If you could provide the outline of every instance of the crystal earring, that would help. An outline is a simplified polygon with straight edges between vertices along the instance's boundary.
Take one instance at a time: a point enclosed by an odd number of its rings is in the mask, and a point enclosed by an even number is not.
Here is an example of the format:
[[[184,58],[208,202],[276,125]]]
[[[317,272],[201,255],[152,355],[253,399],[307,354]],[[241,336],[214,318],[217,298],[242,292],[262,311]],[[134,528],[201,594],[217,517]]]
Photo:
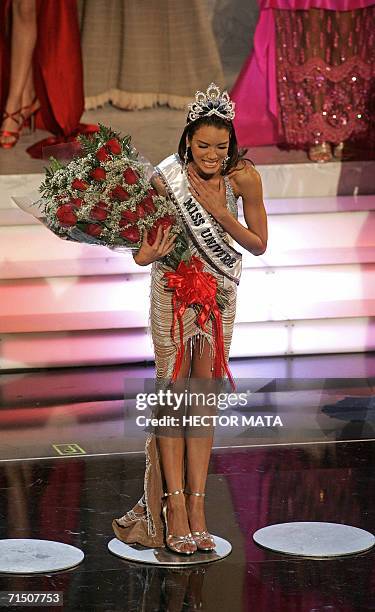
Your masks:
[[[189,161],[188,154],[189,146],[187,146],[185,152],[184,159],[183,168],[186,172]]]
[[[225,172],[228,162],[230,158],[227,154],[222,163],[222,171]]]

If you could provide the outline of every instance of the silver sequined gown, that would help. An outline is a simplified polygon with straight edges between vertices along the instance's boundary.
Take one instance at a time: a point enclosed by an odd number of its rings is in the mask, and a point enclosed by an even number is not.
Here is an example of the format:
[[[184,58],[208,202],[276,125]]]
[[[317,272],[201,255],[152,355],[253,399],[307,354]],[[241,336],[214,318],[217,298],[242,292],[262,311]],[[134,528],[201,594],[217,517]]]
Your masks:
[[[171,338],[171,328],[173,315],[172,306],[172,300],[173,292],[164,290],[165,282],[163,276],[167,268],[159,261],[152,264],[151,277],[151,288],[150,292],[151,300],[150,317],[151,331],[155,354],[156,377],[165,379],[171,377],[176,355],[176,347]],[[223,331],[226,359],[228,359],[236,308],[236,283],[226,278],[205,262],[204,271],[213,274],[217,280],[218,286],[229,290],[229,305],[222,314]],[[210,344],[211,350],[211,357],[213,357],[213,346],[212,319],[207,326],[207,332],[203,332],[196,322],[196,311],[191,307],[186,310],[183,317],[184,333],[184,346],[191,337],[194,345],[197,340],[201,347],[204,336]],[[224,177],[226,188],[228,210],[237,218],[238,214],[237,202],[228,178]],[[200,256],[199,251],[190,239],[189,244],[192,255]],[[223,237],[230,243],[231,239],[226,232],[222,232]],[[179,341],[176,327],[175,334],[175,340]]]
[[[164,547],[164,529],[161,517],[163,483],[155,433],[150,433],[147,437],[145,447],[146,466],[144,480],[144,493],[138,503],[122,517],[113,521],[113,527],[118,538],[128,543],[136,543],[152,547]],[[171,329],[173,315],[172,304],[173,291],[165,291],[165,282],[162,275],[169,269],[160,261],[152,263],[150,297],[150,327],[154,348],[155,357],[156,379],[169,379],[172,374],[179,340],[177,331],[175,331],[175,344],[172,340]],[[228,360],[236,309],[237,286],[235,282],[228,279],[206,262],[190,239],[189,246],[192,254],[202,258],[204,262],[204,271],[213,274],[217,280],[218,286],[228,290],[228,304],[222,313],[222,319],[225,357]],[[211,319],[206,326],[206,333],[196,324],[196,312],[189,306],[183,315],[184,345],[192,338],[192,346],[198,345],[200,351],[205,337],[211,346],[210,354],[213,360],[213,345],[214,340]],[[237,202],[228,178],[224,177],[226,188],[227,208],[237,220],[238,216]],[[222,229],[222,237],[231,244],[233,239]]]

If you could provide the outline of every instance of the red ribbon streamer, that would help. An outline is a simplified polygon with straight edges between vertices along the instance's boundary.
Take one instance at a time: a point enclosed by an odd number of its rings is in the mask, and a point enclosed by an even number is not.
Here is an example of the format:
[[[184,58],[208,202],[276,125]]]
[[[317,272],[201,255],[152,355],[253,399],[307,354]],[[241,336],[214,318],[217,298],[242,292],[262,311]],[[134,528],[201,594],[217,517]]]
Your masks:
[[[172,375],[172,381],[175,381],[180,370],[184,353],[183,338],[183,315],[187,307],[195,304],[200,305],[201,309],[196,320],[203,331],[211,314],[213,315],[213,330],[215,349],[214,367],[213,374],[215,378],[222,376],[223,372],[227,374],[233,389],[235,390],[235,384],[225,358],[224,345],[221,314],[216,300],[217,288],[217,280],[212,274],[203,271],[203,263],[197,256],[192,256],[188,262],[181,261],[175,272],[165,272],[163,276],[167,278],[167,287],[174,290],[173,301],[173,318],[171,330],[172,339],[174,340],[176,322],[178,322],[180,342]]]

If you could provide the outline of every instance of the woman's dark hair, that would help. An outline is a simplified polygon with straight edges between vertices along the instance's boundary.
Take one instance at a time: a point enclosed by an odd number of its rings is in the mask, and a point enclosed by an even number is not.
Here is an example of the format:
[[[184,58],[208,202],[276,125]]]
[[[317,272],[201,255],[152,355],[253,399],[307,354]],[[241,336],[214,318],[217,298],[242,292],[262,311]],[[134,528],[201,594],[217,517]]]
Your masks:
[[[243,160],[247,150],[245,149],[239,149],[234,127],[232,121],[223,119],[215,114],[197,119],[193,122],[186,125],[182,134],[178,147],[178,154],[182,162],[184,161],[186,150],[186,136],[190,142],[194,134],[201,126],[213,126],[219,129],[225,128],[224,129],[228,130],[230,139],[229,142],[228,155],[229,159],[226,165],[225,170],[221,173],[227,174],[235,168],[240,160]],[[193,161],[191,150],[189,146],[188,153],[188,161]]]

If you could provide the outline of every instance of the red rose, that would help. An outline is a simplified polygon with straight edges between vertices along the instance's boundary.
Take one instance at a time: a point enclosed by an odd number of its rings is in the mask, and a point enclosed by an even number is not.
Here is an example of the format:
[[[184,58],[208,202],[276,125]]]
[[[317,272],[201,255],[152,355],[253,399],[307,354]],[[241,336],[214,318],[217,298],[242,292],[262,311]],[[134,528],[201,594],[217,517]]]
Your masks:
[[[131,168],[127,168],[123,173],[123,175],[124,179],[127,184],[133,184],[137,183],[139,177],[138,176]]]
[[[84,200],[80,198],[71,198],[70,201],[71,204],[76,207],[80,207],[84,204]]]
[[[97,161],[103,162],[107,161],[110,157],[110,156],[105,146],[101,146],[96,153],[96,158],[99,160]]]
[[[145,207],[142,202],[141,202],[136,205],[136,211],[138,218],[143,218],[146,216],[147,212],[147,211]]]
[[[149,189],[148,192],[149,196],[154,197],[158,195],[157,191],[154,189]]]
[[[102,230],[101,226],[96,224],[87,224],[85,228],[85,233],[87,233],[89,235],[96,237],[100,235]]]
[[[164,215],[164,216],[160,218],[155,221],[155,224],[158,228],[160,224],[164,230],[173,225],[175,221],[175,219],[173,216],[169,215]]]
[[[71,226],[75,226],[77,221],[77,217],[73,211],[73,207],[69,204],[64,204],[66,205],[61,205],[57,210],[56,214],[59,220],[62,225]]]
[[[113,139],[108,140],[105,145],[106,148],[109,149],[112,154],[120,154],[122,150],[119,142],[117,139],[113,138]]]
[[[120,235],[124,238],[131,242],[138,242],[140,239],[140,233],[138,228],[136,227],[130,227],[121,231]]]
[[[107,211],[103,208],[99,206],[94,206],[91,211],[90,216],[93,219],[104,221],[107,217]]]
[[[108,209],[106,208],[108,208],[108,203],[104,201],[98,201],[96,205],[102,208]]]
[[[126,221],[128,223],[136,222],[138,218],[137,214],[135,211],[129,210],[123,210],[121,214],[122,220]]]
[[[151,196],[146,196],[142,201],[141,203],[145,209],[147,213],[153,214],[152,213],[156,212],[156,208],[153,202],[153,200]]]
[[[158,227],[154,224],[151,228],[148,233],[148,238],[147,240],[149,245],[152,246],[156,240],[157,232]]]
[[[77,178],[73,180],[72,185],[71,185],[73,189],[76,189],[82,191],[86,190],[88,187],[89,186],[87,182],[83,180]]]
[[[121,201],[124,201],[130,198],[129,193],[125,190],[119,185],[118,185],[111,191],[111,196],[113,199],[117,199]]]
[[[106,176],[106,172],[103,168],[99,167],[96,168],[90,171],[90,176],[94,179],[99,181],[104,180],[105,180]]]

